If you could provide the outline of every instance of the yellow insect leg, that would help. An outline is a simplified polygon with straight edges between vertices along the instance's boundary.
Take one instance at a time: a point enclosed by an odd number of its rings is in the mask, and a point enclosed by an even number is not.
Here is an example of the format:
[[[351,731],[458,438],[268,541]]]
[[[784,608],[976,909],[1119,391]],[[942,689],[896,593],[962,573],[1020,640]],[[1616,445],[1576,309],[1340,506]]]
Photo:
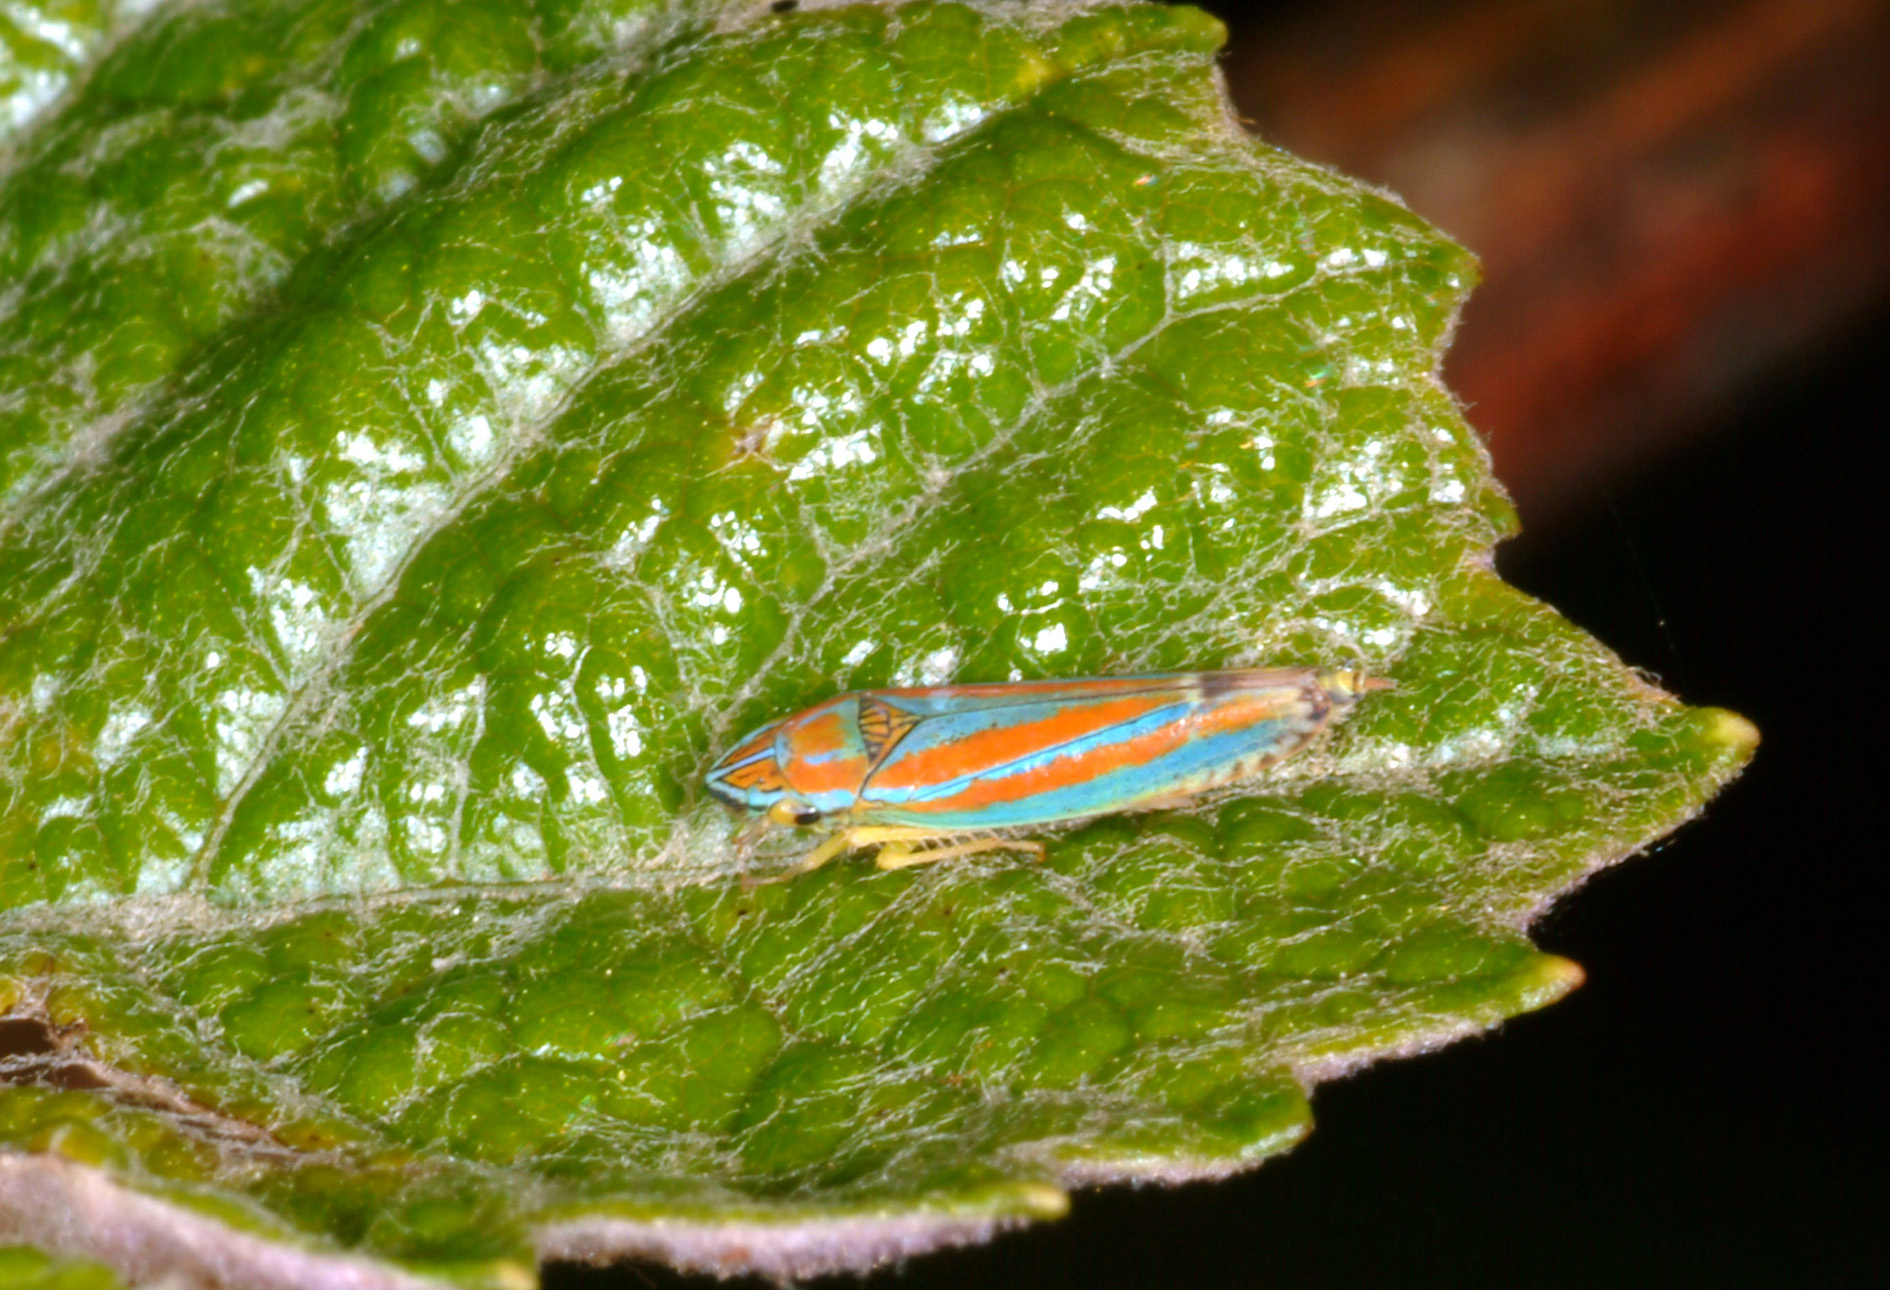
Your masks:
[[[876,857],[876,866],[882,870],[895,870],[992,850],[1014,850],[1031,852],[1040,863],[1046,854],[1042,842],[994,837],[988,837],[939,847],[919,848],[908,842],[893,842],[882,846]]]
[[[853,845],[852,834],[843,832],[831,836],[817,846],[793,866],[777,874],[767,878],[745,880],[745,885],[760,885],[784,882],[792,878],[815,870],[825,865]]]
[[[766,878],[744,880],[749,886],[784,882],[820,868],[851,848],[879,846],[875,864],[882,870],[894,870],[992,850],[1014,850],[1030,852],[1041,862],[1045,853],[1043,843],[1025,840],[989,837],[931,847],[917,845],[947,839],[954,835],[911,826],[868,826],[833,834],[790,868]]]

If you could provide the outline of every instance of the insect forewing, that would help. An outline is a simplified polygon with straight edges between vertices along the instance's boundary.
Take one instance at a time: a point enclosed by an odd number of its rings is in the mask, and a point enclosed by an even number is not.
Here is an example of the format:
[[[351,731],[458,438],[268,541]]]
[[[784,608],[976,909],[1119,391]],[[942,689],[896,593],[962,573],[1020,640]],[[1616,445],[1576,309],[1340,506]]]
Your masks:
[[[907,824],[947,831],[1038,824],[1134,808],[1210,788],[1251,774],[1298,749],[1323,725],[1331,704],[1316,672],[1307,669],[1175,674],[877,692],[872,696],[917,717],[867,778],[854,814],[864,822]]]

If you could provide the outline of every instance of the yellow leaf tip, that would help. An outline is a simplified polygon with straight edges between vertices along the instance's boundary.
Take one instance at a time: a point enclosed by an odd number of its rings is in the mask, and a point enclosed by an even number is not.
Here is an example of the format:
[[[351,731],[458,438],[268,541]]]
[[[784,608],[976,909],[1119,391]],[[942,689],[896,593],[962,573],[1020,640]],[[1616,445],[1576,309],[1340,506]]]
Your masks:
[[[1712,708],[1704,711],[1703,733],[1709,743],[1744,756],[1749,755],[1761,742],[1760,732],[1754,724],[1743,716],[1725,709]]]
[[[503,1290],[539,1290],[540,1281],[534,1266],[511,1261],[503,1261],[493,1265],[490,1270],[492,1283]]]
[[[1024,1183],[1017,1188],[1016,1195],[1020,1210],[1037,1219],[1058,1219],[1067,1215],[1070,1205],[1068,1192],[1052,1183]]]
[[[1536,955],[1523,972],[1521,997],[1525,1010],[1534,1010],[1556,1002],[1585,983],[1586,975],[1581,965],[1570,959],[1552,954]]]

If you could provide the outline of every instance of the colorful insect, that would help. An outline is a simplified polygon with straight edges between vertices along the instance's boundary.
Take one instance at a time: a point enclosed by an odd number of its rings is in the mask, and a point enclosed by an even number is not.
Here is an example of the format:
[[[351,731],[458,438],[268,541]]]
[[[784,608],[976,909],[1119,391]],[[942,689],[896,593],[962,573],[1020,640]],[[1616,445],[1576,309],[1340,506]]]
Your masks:
[[[850,848],[878,846],[877,867],[891,870],[999,848],[1044,853],[1040,842],[975,834],[1173,804],[1201,792],[1251,777],[1305,747],[1340,709],[1393,683],[1352,670],[1300,668],[1187,673],[872,690],[846,693],[752,731],[708,770],[707,784],[714,797],[757,818],[740,840],[744,849],[777,826],[821,827],[834,832],[774,882],[814,870]]]

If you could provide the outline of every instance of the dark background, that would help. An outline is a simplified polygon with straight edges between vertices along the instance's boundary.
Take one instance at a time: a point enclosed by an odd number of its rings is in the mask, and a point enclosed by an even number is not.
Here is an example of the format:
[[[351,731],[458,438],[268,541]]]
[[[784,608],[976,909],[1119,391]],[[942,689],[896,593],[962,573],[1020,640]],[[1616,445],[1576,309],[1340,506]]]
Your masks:
[[[1765,739],[1748,773],[1672,839],[1595,879],[1536,926],[1542,947],[1584,964],[1588,983],[1565,1002],[1433,1056],[1383,1065],[1317,1090],[1315,1134],[1292,1153],[1228,1183],[1078,1193],[1070,1218],[833,1286],[931,1288],[1245,1286],[1838,1286],[1886,1284],[1882,1076],[1863,1039],[1884,1026],[1881,956],[1869,952],[1884,884],[1883,644],[1866,627],[1886,581],[1879,440],[1890,418],[1890,201],[1890,73],[1884,4],[1519,1],[1426,5],[1372,2],[1209,7],[1230,19],[1229,88],[1262,137],[1388,185],[1485,255],[1486,283],[1467,312],[1449,373],[1517,496],[1527,532],[1498,551],[1499,569],[1691,702],[1727,706],[1754,720]],[[546,1290],[729,1285],[649,1267],[554,1267]]]

